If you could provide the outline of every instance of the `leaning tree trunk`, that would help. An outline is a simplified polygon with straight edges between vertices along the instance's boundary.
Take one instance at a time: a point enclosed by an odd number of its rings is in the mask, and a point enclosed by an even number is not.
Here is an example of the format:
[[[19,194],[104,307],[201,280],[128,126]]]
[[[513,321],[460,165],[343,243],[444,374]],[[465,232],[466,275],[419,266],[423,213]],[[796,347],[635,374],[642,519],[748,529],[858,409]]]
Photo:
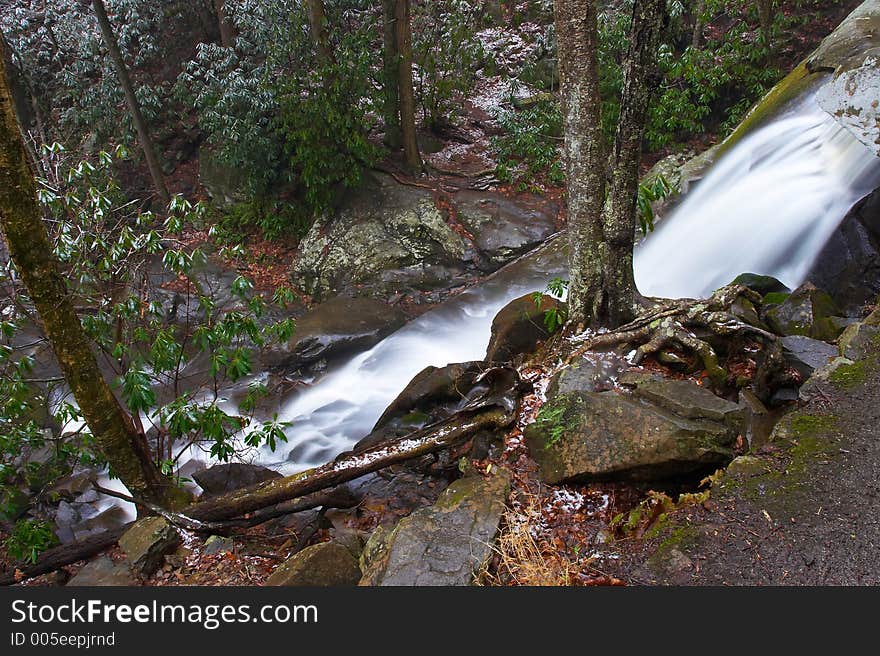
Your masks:
[[[218,23],[221,43],[222,46],[228,48],[234,47],[235,43],[235,32],[234,27],[225,10],[225,0],[213,0],[214,7]]]
[[[390,148],[395,150],[401,147],[400,108],[399,99],[399,54],[396,37],[395,16],[396,0],[382,0],[383,10],[383,110],[385,129],[384,144]]]
[[[122,408],[103,377],[75,311],[53,251],[36,198],[34,178],[28,164],[7,80],[4,60],[0,57],[0,174],[0,223],[11,257],[37,311],[65,378],[100,449],[113,471],[133,493],[160,502],[165,502],[166,480],[158,471],[150,457],[145,439],[135,428],[130,417]]]
[[[405,161],[406,165],[414,171],[422,168],[422,162],[417,142],[415,119],[415,101],[412,70],[413,61],[411,27],[410,0],[396,0],[395,14],[396,28],[396,40],[398,48],[400,119]]]
[[[657,52],[666,14],[666,0],[636,0],[633,11],[628,50],[624,63],[621,108],[611,163],[611,182],[604,211],[603,238],[605,244],[603,270],[606,306],[604,311],[607,326],[619,326],[635,318],[635,286],[633,264],[634,230],[643,134],[657,71]]]
[[[596,7],[594,0],[556,0],[554,6],[564,131],[564,158],[567,181],[568,228],[570,246],[569,273],[569,317],[574,325],[593,325],[599,317],[603,294],[600,250],[602,237],[602,211],[605,188],[605,162],[600,111],[601,106],[598,69],[598,41]]]
[[[170,197],[146,122],[141,112],[130,77],[104,6],[103,0],[92,0],[93,8],[106,46],[109,52],[121,84],[129,111],[132,117],[154,186],[161,200],[166,204],[170,201]]]

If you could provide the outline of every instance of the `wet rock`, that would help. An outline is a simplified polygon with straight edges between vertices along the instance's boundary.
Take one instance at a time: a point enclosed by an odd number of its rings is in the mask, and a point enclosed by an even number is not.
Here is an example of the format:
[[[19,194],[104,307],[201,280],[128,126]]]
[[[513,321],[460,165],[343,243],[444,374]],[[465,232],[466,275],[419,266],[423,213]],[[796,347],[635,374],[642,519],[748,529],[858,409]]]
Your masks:
[[[847,315],[859,315],[863,305],[875,298],[880,291],[880,189],[868,196],[853,207],[827,242],[807,276],[820,288],[826,290]]]
[[[772,293],[788,293],[791,291],[788,287],[772,276],[761,275],[752,273],[743,273],[736,277],[731,283],[744,285],[762,296]]]
[[[548,338],[550,334],[544,321],[546,313],[551,310],[560,311],[561,302],[547,295],[542,296],[540,305],[536,304],[531,293],[509,302],[495,317],[492,324],[491,336],[486,355],[486,360],[492,362],[512,361],[517,356],[533,352],[539,343]]]
[[[816,98],[819,106],[831,115],[865,146],[880,157],[880,116],[877,99],[880,95],[880,66],[876,55],[870,55],[865,58],[863,65],[835,76],[818,91]]]
[[[73,577],[65,585],[74,587],[83,586],[131,586],[137,584],[125,563],[114,563],[108,556],[101,556],[87,564]]]
[[[288,345],[288,353],[283,366],[290,368],[296,368],[320,360],[329,360],[370,348],[405,323],[405,316],[401,310],[375,299],[336,297],[319,305],[296,322],[296,329]]]
[[[245,200],[247,195],[242,183],[241,173],[237,168],[226,165],[220,161],[212,151],[206,148],[201,148],[199,152],[199,181],[208,193],[214,203],[222,207],[230,207]]]
[[[192,479],[203,489],[203,498],[208,498],[255,484],[283,477],[279,473],[261,466],[244,463],[228,463],[210,467],[192,474]]]
[[[212,535],[205,541],[204,552],[205,554],[210,555],[224,553],[230,553],[234,552],[234,543],[233,539],[225,536]]]
[[[828,343],[800,335],[784,336],[781,341],[783,346],[786,365],[796,369],[803,377],[808,377],[814,370],[826,365],[838,355],[837,349]]]
[[[366,282],[375,282],[381,272],[423,263],[432,264],[462,263],[465,257],[466,246],[461,236],[451,229],[429,191],[417,187],[400,185],[389,176],[376,175],[346,201],[336,213],[330,213],[318,219],[303,240],[292,270],[293,282],[319,299]]]
[[[559,209],[550,202],[532,200],[531,204],[501,195],[487,196],[486,192],[462,191],[455,195],[454,201],[458,219],[474,237],[474,244],[482,255],[492,263],[491,270],[532,249],[556,232],[556,215]]]
[[[132,572],[139,576],[148,577],[162,565],[165,555],[172,552],[180,543],[180,537],[174,527],[161,517],[148,517],[138,521],[119,539],[119,545],[126,555],[128,565]]]
[[[559,373],[553,381],[553,389],[560,394],[577,393],[581,391],[600,391],[612,389],[618,380],[623,384],[637,384],[635,379],[642,380],[638,373],[626,378],[629,365],[624,358],[611,354],[601,354],[587,353],[584,357],[574,362]]]
[[[802,335],[825,341],[833,341],[839,336],[839,330],[831,318],[840,314],[839,310],[830,295],[807,282],[794,291],[784,302],[767,310],[766,315],[767,322],[773,330],[782,335]]]
[[[402,520],[391,530],[380,529],[370,538],[362,556],[364,575],[359,585],[386,586],[461,586],[472,584],[475,575],[491,556],[493,541],[497,533],[509,490],[509,477],[505,472],[486,478],[474,476],[458,480],[445,490],[434,505],[417,511]]]
[[[362,576],[358,562],[349,550],[344,546],[335,542],[324,542],[306,548],[279,565],[266,581],[266,586],[356,586]]]
[[[733,457],[733,446],[738,436],[744,434],[745,412],[743,408],[718,397],[693,382],[646,378],[637,383],[634,392],[594,391],[588,379],[583,387],[572,384],[577,380],[558,374],[548,389],[548,399],[535,422],[527,427],[525,435],[531,454],[539,466],[542,479],[550,484],[579,479],[627,478],[635,480],[649,480],[690,473],[726,463]]]

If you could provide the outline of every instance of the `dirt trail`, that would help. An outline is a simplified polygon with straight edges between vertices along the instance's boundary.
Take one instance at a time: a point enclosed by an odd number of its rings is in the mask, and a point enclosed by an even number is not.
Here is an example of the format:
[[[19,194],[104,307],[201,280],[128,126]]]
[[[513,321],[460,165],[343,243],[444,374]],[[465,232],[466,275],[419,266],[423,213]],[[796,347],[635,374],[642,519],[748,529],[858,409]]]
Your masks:
[[[877,355],[847,368],[836,385],[828,384],[821,395],[782,420],[775,441],[754,454],[735,462],[727,474],[713,486],[709,503],[675,511],[650,539],[625,545],[619,562],[619,576],[633,583],[687,585],[878,585],[880,579],[880,372]]]

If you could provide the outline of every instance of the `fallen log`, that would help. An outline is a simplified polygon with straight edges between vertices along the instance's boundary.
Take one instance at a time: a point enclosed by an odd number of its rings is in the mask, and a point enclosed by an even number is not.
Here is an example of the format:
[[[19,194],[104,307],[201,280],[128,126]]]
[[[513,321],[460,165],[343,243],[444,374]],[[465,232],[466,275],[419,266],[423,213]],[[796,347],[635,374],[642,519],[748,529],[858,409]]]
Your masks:
[[[460,413],[410,434],[402,439],[384,442],[362,452],[344,454],[332,462],[288,477],[272,480],[231,492],[210,500],[193,504],[182,510],[180,514],[192,519],[204,522],[213,522],[242,517],[250,513],[347,482],[386,467],[455,446],[482,429],[505,427],[513,421],[513,415],[507,408],[497,406],[477,411]]]
[[[114,545],[131,525],[130,523],[118,528],[95,535],[80,541],[58,546],[43,552],[34,564],[18,563],[11,569],[0,574],[0,585],[10,585],[25,579],[30,578],[54,571],[64,566],[90,557]]]

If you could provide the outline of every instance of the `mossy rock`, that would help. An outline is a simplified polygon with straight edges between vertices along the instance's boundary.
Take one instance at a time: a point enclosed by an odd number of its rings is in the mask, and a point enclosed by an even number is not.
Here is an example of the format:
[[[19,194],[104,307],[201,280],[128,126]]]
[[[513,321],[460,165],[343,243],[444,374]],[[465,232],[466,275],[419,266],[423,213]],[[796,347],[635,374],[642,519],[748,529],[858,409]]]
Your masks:
[[[361,578],[361,570],[357,560],[346,547],[336,542],[331,541],[313,545],[304,549],[279,565],[266,581],[266,586],[355,586]]]
[[[765,320],[772,329],[779,334],[788,336],[795,335],[802,335],[829,342],[835,341],[841,332],[839,324],[832,319],[841,313],[831,296],[808,282],[802,285],[780,304],[769,308],[765,313]]]

